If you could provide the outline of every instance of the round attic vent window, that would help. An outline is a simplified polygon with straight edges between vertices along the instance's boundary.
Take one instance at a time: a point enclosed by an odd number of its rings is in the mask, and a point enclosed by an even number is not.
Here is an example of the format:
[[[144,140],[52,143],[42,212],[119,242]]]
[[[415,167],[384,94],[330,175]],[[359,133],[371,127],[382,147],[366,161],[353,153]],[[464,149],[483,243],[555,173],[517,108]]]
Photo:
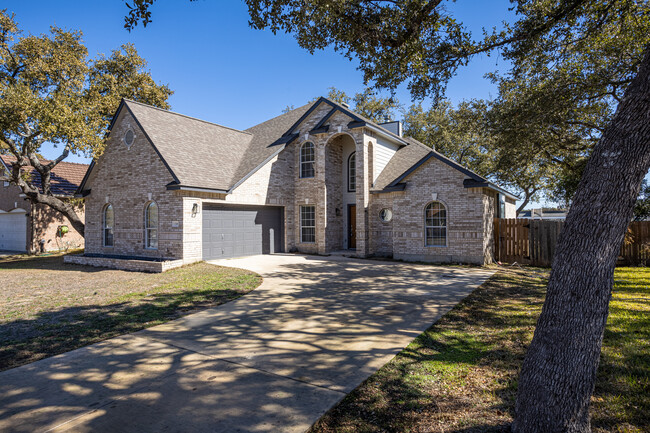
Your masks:
[[[130,130],[127,130],[124,136],[124,141],[127,146],[128,147],[129,147],[133,144],[135,136],[134,132],[133,131],[129,129]]]
[[[379,216],[380,220],[384,222],[390,222],[392,219],[392,211],[389,209],[385,208],[380,211]]]

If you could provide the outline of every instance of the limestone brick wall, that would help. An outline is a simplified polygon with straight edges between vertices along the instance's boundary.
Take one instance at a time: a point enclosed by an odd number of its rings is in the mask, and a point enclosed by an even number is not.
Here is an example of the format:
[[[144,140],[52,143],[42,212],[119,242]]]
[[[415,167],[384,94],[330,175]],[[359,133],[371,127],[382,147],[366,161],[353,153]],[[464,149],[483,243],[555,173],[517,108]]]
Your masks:
[[[83,255],[66,255],[63,262],[74,264],[130,271],[141,272],[159,273],[182,266],[187,263],[182,259],[175,260],[157,261],[135,260],[129,260],[104,257],[90,257]]]
[[[370,240],[369,247],[369,254],[378,256],[389,257],[393,256],[393,220],[386,222],[380,220],[379,216],[381,209],[388,209],[393,211],[393,204],[395,197],[404,195],[404,192],[392,192],[394,193],[374,194],[370,194],[370,200],[368,216],[369,228],[369,236]]]
[[[182,198],[172,192],[167,190],[166,186],[173,178],[144,134],[127,110],[123,108],[108,139],[104,153],[96,163],[86,186],[92,190],[86,198],[86,252],[102,254],[171,258],[179,259],[183,257],[183,221],[184,203]],[[144,243],[144,217],[145,205],[152,200],[156,202],[159,210],[158,249],[146,249]],[[103,209],[108,202],[113,206],[115,219],[113,247],[103,247],[102,224]],[[134,142],[129,149],[123,141],[124,134],[130,128],[136,133]]]
[[[442,162],[432,158],[407,178],[406,191],[393,199],[393,256],[397,259],[438,262],[455,262],[484,264],[485,208],[484,192],[480,189],[468,189],[463,186],[464,175]],[[427,204],[434,200],[435,193],[435,200],[443,203],[447,210],[447,246],[441,247],[425,246],[424,225],[424,211]]]
[[[367,164],[367,142],[364,146],[364,128],[349,130],[347,125],[352,119],[339,111],[326,122],[330,125],[328,132],[314,135],[309,133],[323,116],[327,115],[331,109],[330,105],[322,104],[308,119],[299,126],[299,138],[291,145],[294,150],[294,209],[296,220],[293,228],[296,241],[296,249],[301,252],[323,254],[342,247],[345,234],[344,215],[347,210],[342,208],[341,200],[342,177],[340,169],[343,163],[339,147],[331,149],[330,161],[337,161],[338,167],[333,175],[328,172],[326,166],[328,146],[335,145],[338,136],[347,136],[355,142],[356,150],[356,170],[357,180],[356,184],[357,224],[357,252],[365,250],[365,233],[367,229],[364,222],[368,191],[367,170],[363,169]],[[301,205],[316,205],[316,242],[312,244],[300,242],[300,228],[299,211]],[[299,149],[307,140],[315,144],[315,176],[311,178],[299,178]],[[338,198],[334,201],[335,194],[328,195],[328,183],[332,189],[338,181]],[[337,208],[341,209],[339,213],[335,212]],[[333,155],[339,152],[339,156]]]
[[[344,223],[343,192],[343,146],[342,142],[346,139],[350,141],[348,136],[339,135],[330,142],[325,148],[325,166],[326,174],[325,179],[327,198],[327,207],[326,212],[328,224],[325,231],[326,247],[326,251],[334,251],[343,249],[344,230],[343,223]]]

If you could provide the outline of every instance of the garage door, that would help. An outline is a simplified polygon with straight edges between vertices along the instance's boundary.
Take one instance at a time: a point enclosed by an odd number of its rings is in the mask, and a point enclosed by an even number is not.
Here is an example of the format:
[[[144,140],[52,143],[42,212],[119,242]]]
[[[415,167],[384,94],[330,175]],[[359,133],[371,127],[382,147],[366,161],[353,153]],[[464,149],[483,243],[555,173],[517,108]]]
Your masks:
[[[21,210],[8,212],[0,211],[0,250],[17,251],[23,252],[26,251],[26,244],[27,222],[26,213]]]
[[[202,239],[204,260],[237,257],[260,254],[268,254],[282,251],[283,239],[282,233],[283,209],[279,207],[255,206],[228,206],[203,204],[203,228]]]

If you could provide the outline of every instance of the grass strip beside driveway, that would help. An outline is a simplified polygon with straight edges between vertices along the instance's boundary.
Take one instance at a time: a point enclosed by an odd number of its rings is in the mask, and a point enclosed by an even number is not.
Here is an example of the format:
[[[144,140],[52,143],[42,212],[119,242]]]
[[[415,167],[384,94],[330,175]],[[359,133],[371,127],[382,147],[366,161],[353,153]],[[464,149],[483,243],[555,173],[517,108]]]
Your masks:
[[[507,432],[513,419],[518,373],[543,303],[548,271],[537,269],[500,271],[415,340],[397,356],[347,396],[312,427],[309,433],[346,432]],[[648,394],[650,387],[650,268],[618,268],[615,273],[615,284],[604,341],[596,387],[591,406],[593,432],[650,432],[650,401]]]
[[[0,371],[65,352],[116,336],[160,324],[197,310],[215,306],[237,298],[257,287],[262,281],[260,276],[250,271],[216,266],[205,263],[198,263],[159,274],[152,274],[103,269],[69,264],[64,264],[62,256],[29,258],[25,257],[0,260],[0,334]]]

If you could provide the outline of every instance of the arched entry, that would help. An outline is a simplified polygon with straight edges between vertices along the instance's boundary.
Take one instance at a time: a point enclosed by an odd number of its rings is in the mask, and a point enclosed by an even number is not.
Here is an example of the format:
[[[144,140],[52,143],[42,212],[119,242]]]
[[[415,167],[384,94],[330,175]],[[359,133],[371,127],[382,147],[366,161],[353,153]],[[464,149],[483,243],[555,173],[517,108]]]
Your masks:
[[[325,180],[327,205],[326,250],[331,251],[354,248],[356,247],[356,197],[357,184],[356,179],[357,175],[356,160],[356,144],[354,138],[348,134],[343,133],[332,136],[328,141],[326,148]]]

